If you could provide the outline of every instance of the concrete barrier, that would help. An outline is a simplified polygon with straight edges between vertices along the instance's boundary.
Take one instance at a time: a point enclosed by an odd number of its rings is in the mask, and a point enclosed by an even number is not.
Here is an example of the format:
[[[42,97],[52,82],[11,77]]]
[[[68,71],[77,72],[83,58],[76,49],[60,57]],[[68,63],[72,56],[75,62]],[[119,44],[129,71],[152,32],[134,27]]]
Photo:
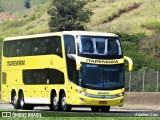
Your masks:
[[[125,100],[124,107],[126,108],[135,109],[133,108],[138,109],[147,109],[156,110],[160,110],[160,93],[152,92],[126,92],[125,95]]]

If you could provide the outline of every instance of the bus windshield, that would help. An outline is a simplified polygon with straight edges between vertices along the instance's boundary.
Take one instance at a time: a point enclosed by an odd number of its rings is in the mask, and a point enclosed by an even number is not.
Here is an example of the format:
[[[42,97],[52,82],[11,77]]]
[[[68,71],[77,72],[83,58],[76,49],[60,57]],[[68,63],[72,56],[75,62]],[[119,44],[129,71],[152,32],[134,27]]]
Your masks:
[[[86,36],[80,36],[79,39],[78,43],[79,45],[79,53],[82,54],[88,54],[103,55],[122,55],[122,52],[120,42],[118,38],[112,37],[102,37]]]
[[[124,87],[124,64],[114,65],[100,65],[92,64],[82,63],[81,69],[79,74],[80,80],[80,84],[82,87],[94,89],[104,89],[102,90],[116,89]]]

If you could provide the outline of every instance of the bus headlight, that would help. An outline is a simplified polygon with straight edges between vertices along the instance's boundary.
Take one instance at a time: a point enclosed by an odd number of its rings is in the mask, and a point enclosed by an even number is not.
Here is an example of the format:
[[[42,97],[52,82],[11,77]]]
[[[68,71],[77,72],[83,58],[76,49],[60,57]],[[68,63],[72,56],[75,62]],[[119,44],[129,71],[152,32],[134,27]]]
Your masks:
[[[117,97],[120,97],[124,95],[124,92],[117,94]]]
[[[86,96],[87,96],[87,93],[77,89],[75,91],[80,94]]]

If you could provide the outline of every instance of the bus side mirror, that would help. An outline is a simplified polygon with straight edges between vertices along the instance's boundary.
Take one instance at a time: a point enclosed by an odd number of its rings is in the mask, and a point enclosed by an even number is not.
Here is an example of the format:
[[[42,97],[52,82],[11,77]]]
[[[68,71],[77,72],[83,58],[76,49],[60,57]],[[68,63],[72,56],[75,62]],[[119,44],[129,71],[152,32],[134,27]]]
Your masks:
[[[132,71],[133,69],[133,61],[131,60],[132,59],[126,56],[124,56],[124,59],[128,61],[129,65],[129,71]]]

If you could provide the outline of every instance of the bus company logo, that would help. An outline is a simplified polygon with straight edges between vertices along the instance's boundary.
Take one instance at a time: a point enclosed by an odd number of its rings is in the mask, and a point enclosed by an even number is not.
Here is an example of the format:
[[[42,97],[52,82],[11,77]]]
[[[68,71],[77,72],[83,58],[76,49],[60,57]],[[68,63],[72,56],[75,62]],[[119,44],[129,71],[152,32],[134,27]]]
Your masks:
[[[102,64],[118,64],[118,60],[107,60],[93,59],[86,59],[86,62],[92,63],[96,63],[95,64],[97,63]]]
[[[24,66],[25,64],[25,60],[19,60],[15,61],[7,61],[7,66]]]

